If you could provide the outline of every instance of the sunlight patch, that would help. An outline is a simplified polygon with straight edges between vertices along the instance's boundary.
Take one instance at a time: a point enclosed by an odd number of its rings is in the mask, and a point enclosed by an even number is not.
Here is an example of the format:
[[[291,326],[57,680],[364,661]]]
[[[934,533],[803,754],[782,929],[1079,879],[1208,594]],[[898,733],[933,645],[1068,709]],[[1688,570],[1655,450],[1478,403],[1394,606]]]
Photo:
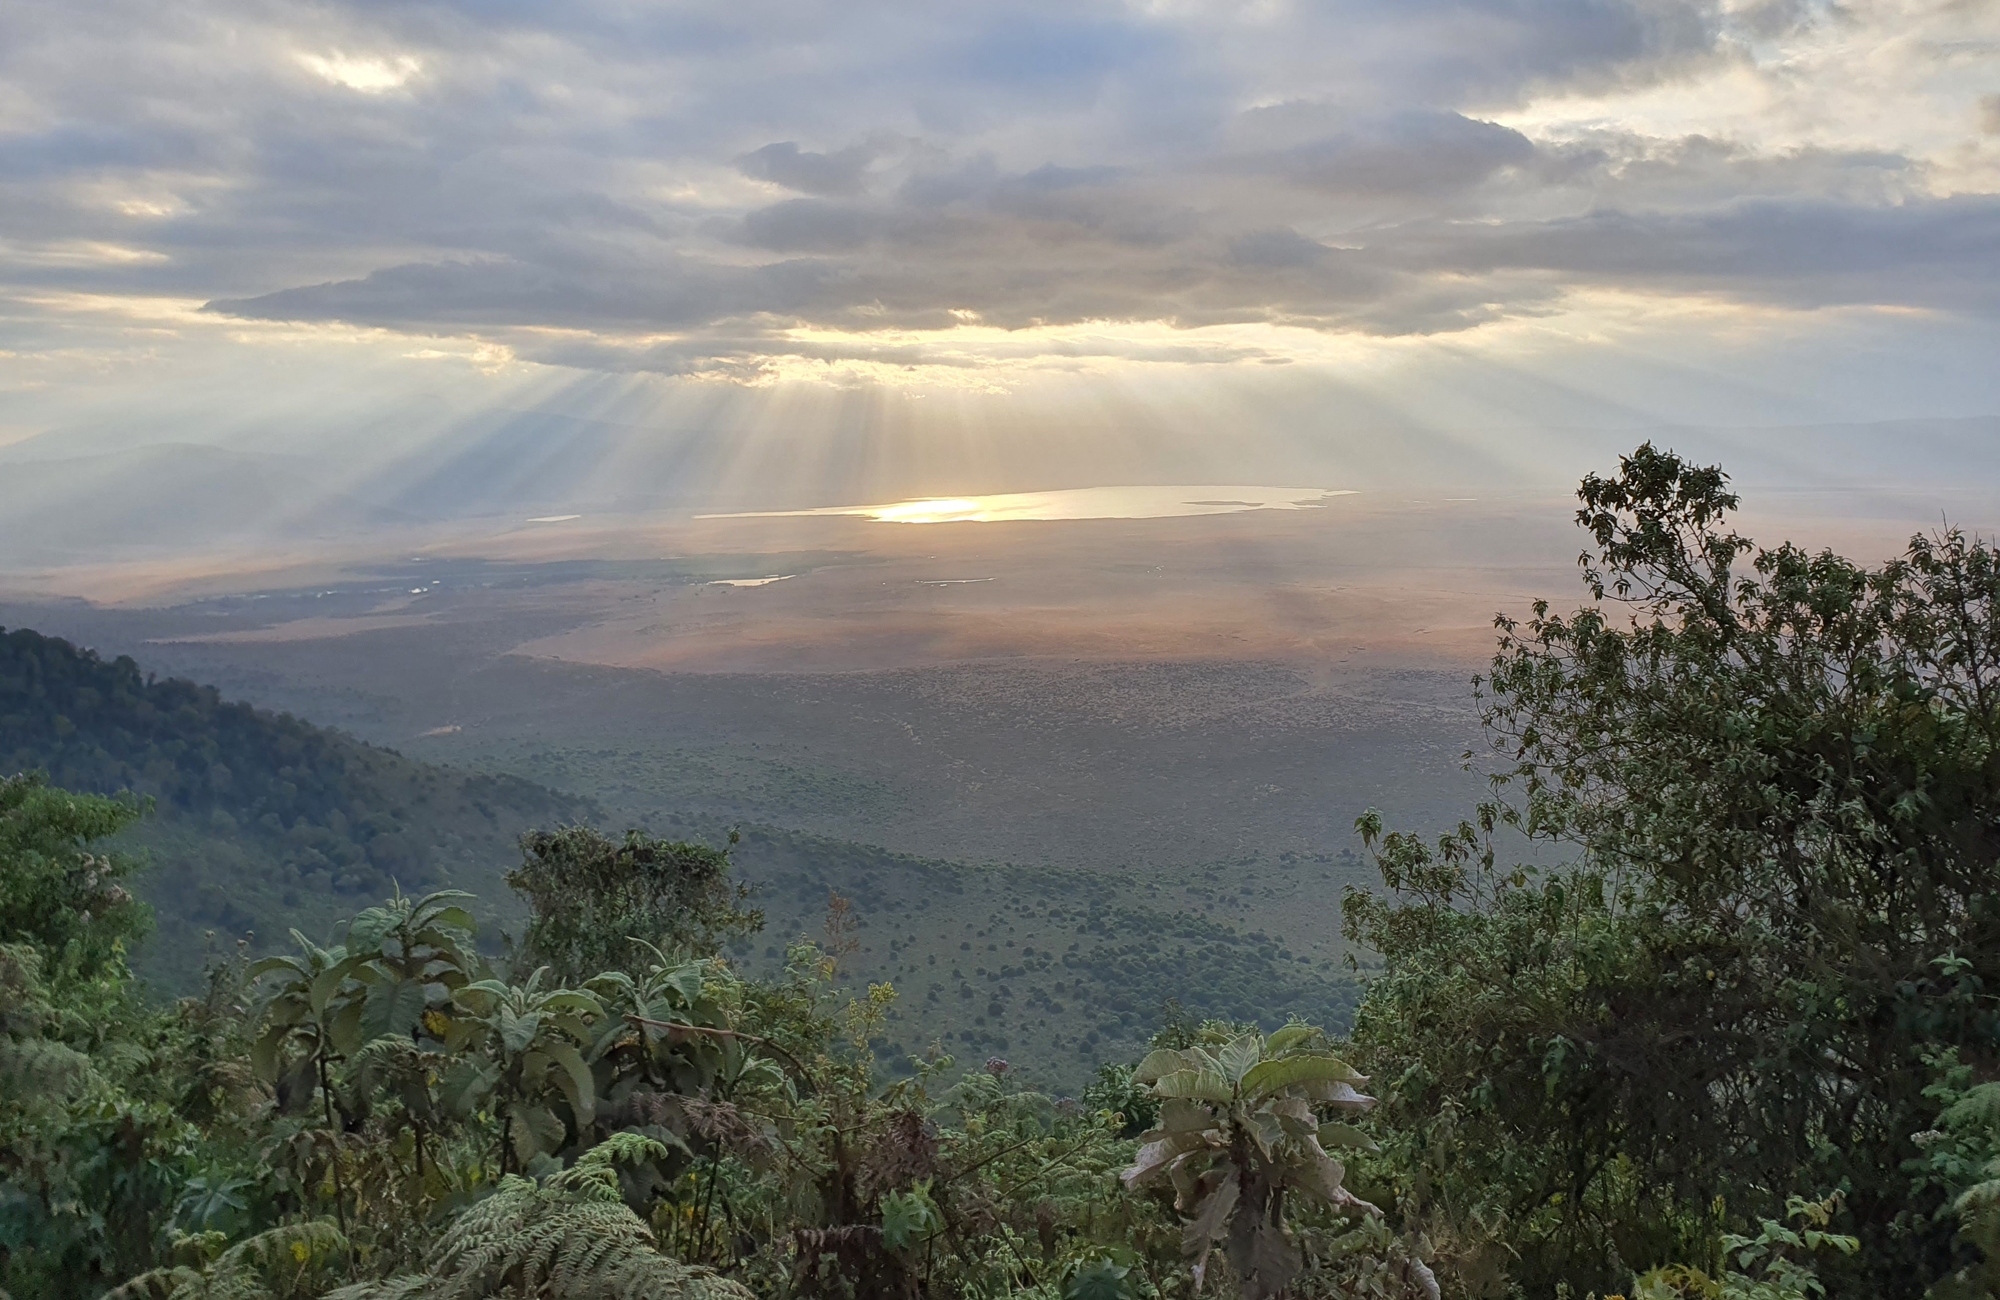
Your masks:
[[[1333,498],[1354,494],[1351,490],[1285,487],[1204,486],[1117,486],[961,497],[915,499],[874,505],[836,506],[783,511],[738,512],[701,515],[696,518],[751,518],[821,516],[850,516],[903,524],[1158,518],[1224,514],[1263,509],[1290,510],[1322,507]]]
[[[401,87],[422,70],[422,61],[407,55],[392,59],[354,57],[335,52],[325,56],[301,53],[294,57],[302,67],[330,83],[365,94],[381,94]]]

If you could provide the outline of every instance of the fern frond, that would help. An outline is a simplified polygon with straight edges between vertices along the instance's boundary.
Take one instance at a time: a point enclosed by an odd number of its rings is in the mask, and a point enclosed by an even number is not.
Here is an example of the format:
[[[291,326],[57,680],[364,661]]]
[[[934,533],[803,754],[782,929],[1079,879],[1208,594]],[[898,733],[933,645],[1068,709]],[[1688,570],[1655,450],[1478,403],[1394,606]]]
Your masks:
[[[205,1277],[200,1271],[183,1266],[169,1266],[140,1274],[104,1294],[101,1300],[185,1300],[200,1296],[205,1287]]]
[[[541,1185],[516,1175],[505,1178],[495,1192],[457,1217],[432,1257],[425,1274],[331,1292],[324,1300],[563,1300],[752,1300],[750,1291],[708,1269],[686,1265],[658,1252],[652,1232],[624,1203],[618,1192],[616,1165],[665,1156],[664,1146],[640,1134],[616,1134]]]
[[[279,1300],[303,1292],[298,1288],[315,1280],[330,1263],[347,1255],[348,1241],[333,1224],[321,1220],[280,1226],[255,1235],[235,1245],[200,1270],[182,1265],[152,1270],[131,1279],[106,1294],[101,1300]]]

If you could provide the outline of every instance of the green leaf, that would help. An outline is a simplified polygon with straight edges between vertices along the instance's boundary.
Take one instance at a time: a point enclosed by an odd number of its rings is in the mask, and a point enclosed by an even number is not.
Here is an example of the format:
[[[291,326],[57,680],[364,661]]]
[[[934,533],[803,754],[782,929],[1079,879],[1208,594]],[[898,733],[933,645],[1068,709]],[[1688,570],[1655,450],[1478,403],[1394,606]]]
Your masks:
[[[1359,1112],[1371,1109],[1375,1104],[1375,1098],[1358,1093],[1349,1083],[1341,1081],[1309,1081],[1299,1086],[1303,1095],[1313,1101],[1336,1106],[1342,1109]]]
[[[574,1047],[558,1039],[543,1045],[542,1051],[556,1067],[554,1075],[557,1085],[569,1102],[579,1124],[589,1124],[594,1118],[595,1082],[591,1069]]]
[[[680,994],[683,1005],[692,1005],[701,994],[704,963],[696,962],[687,964],[677,968],[666,976],[665,984]]]
[[[350,953],[360,956],[379,951],[384,939],[401,918],[385,907],[368,908],[357,914],[349,924],[346,939],[346,946]]]
[[[477,1111],[492,1093],[499,1077],[499,1069],[492,1064],[467,1058],[457,1062],[443,1073],[439,1087],[440,1102],[447,1110],[460,1116],[468,1116]]]
[[[1140,1084],[1152,1084],[1164,1075],[1190,1068],[1192,1064],[1185,1053],[1169,1049],[1156,1049],[1148,1054],[1134,1071],[1132,1077],[1134,1082]]]
[[[278,1064],[280,1048],[289,1035],[291,1027],[287,1025],[272,1026],[252,1042],[250,1053],[252,1067],[258,1078],[274,1083],[278,1076]]]
[[[1379,1153],[1380,1149],[1377,1143],[1358,1127],[1342,1121],[1330,1121],[1319,1126],[1316,1138],[1323,1148],[1359,1150],[1370,1153]]]
[[[941,1223],[941,1218],[925,1184],[920,1183],[908,1193],[892,1192],[883,1198],[881,1227],[884,1244],[893,1250],[904,1250],[932,1234]]]
[[[1181,1069],[1160,1077],[1153,1085],[1154,1095],[1163,1098],[1177,1098],[1225,1103],[1234,1099],[1234,1093],[1228,1081],[1220,1075],[1206,1070]]]
[[[359,1049],[365,1040],[361,1027],[363,1004],[359,999],[344,1003],[332,1019],[329,1028],[329,1038],[336,1052],[342,1056],[349,1056]]]
[[[469,935],[476,932],[476,920],[467,909],[457,906],[449,906],[440,909],[425,919],[428,926],[451,928]]]
[[[572,1012],[587,1015],[601,1014],[603,1009],[597,998],[586,992],[567,990],[559,990],[535,1001],[536,1010],[544,1012]]]
[[[1263,1057],[1263,1040],[1261,1034],[1251,1031],[1236,1037],[1223,1045],[1216,1054],[1221,1071],[1231,1084],[1239,1083]]]
[[[1345,1170],[1343,1165],[1326,1154],[1314,1143],[1307,1147],[1304,1159],[1285,1168],[1285,1179],[1300,1189],[1336,1206],[1343,1203]]]
[[[1350,1084],[1367,1080],[1343,1061],[1330,1055],[1300,1054],[1264,1061],[1251,1068],[1242,1078],[1242,1092],[1247,1099],[1261,1099],[1299,1084],[1337,1082]]]
[[[543,1017],[536,1013],[516,1014],[511,1007],[504,1004],[499,1007],[497,1021],[503,1047],[509,1052],[516,1053],[524,1052],[533,1044],[539,1033]]]
[[[1273,1032],[1266,1041],[1265,1048],[1266,1054],[1270,1056],[1281,1055],[1312,1038],[1320,1032],[1312,1025],[1293,1023],[1285,1026]]]
[[[1170,1167],[1178,1157],[1188,1151],[1200,1149],[1206,1145],[1199,1134],[1182,1133],[1159,1137],[1147,1135],[1135,1156],[1134,1164],[1121,1174],[1122,1181],[1129,1188],[1151,1180]]]
[[[556,1151],[567,1133],[562,1121],[546,1107],[517,1101],[507,1107],[510,1133],[517,1158],[524,1166],[537,1155]]]
[[[351,965],[347,960],[340,960],[312,977],[308,990],[308,1001],[315,1016],[322,1015],[332,1000],[351,973]]]
[[[1101,1256],[1079,1263],[1065,1282],[1061,1295],[1062,1300],[1132,1300],[1136,1292],[1129,1278],[1132,1269],[1107,1257]]]
[[[1161,1133],[1199,1132],[1215,1127],[1219,1122],[1213,1113],[1197,1102],[1178,1097],[1162,1101],[1155,1130]]]
[[[387,1037],[407,1038],[417,1023],[426,1005],[425,986],[421,981],[408,980],[378,983],[370,986],[364,1000],[359,1029],[365,1040]]]
[[[306,974],[305,966],[296,958],[284,955],[275,955],[260,959],[250,965],[246,974],[246,978],[253,981],[267,974],[283,971],[303,978]]]

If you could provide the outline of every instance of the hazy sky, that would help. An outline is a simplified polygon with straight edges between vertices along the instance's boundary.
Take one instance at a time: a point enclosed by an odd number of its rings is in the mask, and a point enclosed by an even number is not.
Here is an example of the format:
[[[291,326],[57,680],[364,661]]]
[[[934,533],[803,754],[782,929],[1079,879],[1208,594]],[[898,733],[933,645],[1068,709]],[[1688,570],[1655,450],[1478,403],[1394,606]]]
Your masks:
[[[1176,449],[1330,445],[1386,423],[1435,431],[1442,447],[1540,424],[1747,424],[2000,413],[2000,0],[1412,0],[844,3],[97,1],[0,3],[0,442],[87,451],[138,440],[193,439],[319,453],[361,443],[391,457],[482,409],[535,407],[763,439],[869,413],[1022,478],[1006,443],[1074,416],[1089,451],[1040,435],[1050,487],[1146,465],[1149,429],[1170,422]]]

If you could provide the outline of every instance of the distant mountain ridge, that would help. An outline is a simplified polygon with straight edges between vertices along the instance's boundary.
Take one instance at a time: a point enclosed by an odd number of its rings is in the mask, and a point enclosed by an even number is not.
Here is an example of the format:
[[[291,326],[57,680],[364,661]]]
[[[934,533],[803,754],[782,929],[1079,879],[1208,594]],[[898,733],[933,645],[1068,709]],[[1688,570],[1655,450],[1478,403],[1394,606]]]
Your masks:
[[[292,924],[309,931],[397,888],[410,892],[451,885],[472,889],[503,909],[508,897],[499,877],[519,858],[515,842],[524,829],[595,817],[596,805],[516,777],[483,775],[417,762],[331,729],[223,699],[215,688],[145,675],[129,656],[106,661],[90,650],[25,629],[0,630],[0,771],[43,770],[57,786],[93,792],[129,791],[156,801],[156,813],[127,836],[153,860],[138,889],[156,910],[161,931],[146,949],[150,969],[183,980],[196,971],[207,931],[223,941],[254,932],[261,940],[278,940]]]

